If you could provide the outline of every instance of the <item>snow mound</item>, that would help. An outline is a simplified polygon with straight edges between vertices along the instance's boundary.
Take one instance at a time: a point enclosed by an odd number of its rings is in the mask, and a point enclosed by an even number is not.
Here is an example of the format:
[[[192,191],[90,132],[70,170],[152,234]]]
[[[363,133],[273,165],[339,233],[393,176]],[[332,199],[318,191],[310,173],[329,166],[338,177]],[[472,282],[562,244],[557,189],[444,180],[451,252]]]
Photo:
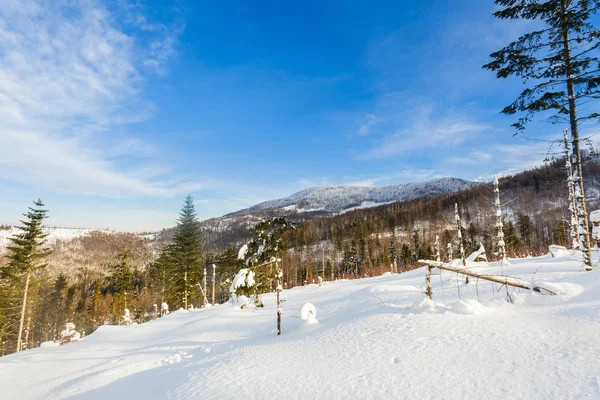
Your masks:
[[[572,283],[567,282],[557,283],[546,282],[540,281],[534,281],[533,284],[534,287],[538,287],[546,290],[549,292],[568,298],[576,296],[580,294],[584,291],[584,287],[580,285]]]
[[[482,304],[475,300],[467,299],[469,300],[460,300],[449,305],[449,310],[459,314],[470,315],[480,314],[487,308]]]
[[[562,257],[566,257],[570,255],[570,252],[566,247],[557,245],[550,245],[549,248],[550,254],[554,257],[558,258]]]
[[[436,305],[434,301],[428,298],[426,298],[421,301],[413,304],[413,305],[409,307],[409,312],[414,313],[431,313],[436,311]]]

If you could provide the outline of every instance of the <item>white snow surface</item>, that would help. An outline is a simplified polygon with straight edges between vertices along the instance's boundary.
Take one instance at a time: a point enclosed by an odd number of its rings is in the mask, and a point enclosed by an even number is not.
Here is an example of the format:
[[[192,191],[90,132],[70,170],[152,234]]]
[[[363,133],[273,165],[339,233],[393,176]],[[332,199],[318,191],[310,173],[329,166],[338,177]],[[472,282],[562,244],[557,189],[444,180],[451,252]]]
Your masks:
[[[36,348],[0,358],[0,399],[119,399],[123,398],[158,399],[272,399],[352,398],[385,399],[417,398],[425,399],[599,399],[600,392],[600,271],[582,272],[581,260],[574,256],[554,257],[549,256],[511,260],[510,266],[493,263],[476,267],[478,272],[499,274],[502,268],[506,275],[556,289],[558,296],[547,296],[516,289],[511,294],[514,304],[506,303],[504,287],[500,292],[482,281],[465,284],[464,278],[434,269],[432,301],[424,297],[425,267],[405,273],[350,281],[325,282],[322,288],[312,285],[283,291],[282,335],[277,337],[275,293],[263,295],[264,308],[241,310],[228,303],[211,308],[177,312],[148,323],[126,326],[104,326],[80,341],[59,347]],[[307,325],[296,312],[306,303],[313,303],[319,311],[319,324]]]

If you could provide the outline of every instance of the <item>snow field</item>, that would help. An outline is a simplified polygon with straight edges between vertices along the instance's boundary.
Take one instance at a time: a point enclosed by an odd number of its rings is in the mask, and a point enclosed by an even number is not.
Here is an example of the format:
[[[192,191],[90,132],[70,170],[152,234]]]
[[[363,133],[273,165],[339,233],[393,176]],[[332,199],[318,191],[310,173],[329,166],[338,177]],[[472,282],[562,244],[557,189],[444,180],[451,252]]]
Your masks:
[[[424,297],[425,267],[400,275],[386,274],[380,277],[348,281],[325,282],[321,289],[315,284],[283,291],[282,337],[276,335],[275,294],[263,295],[265,308],[241,310],[229,304],[193,311],[176,311],[165,317],[142,325],[122,326],[105,326],[78,342],[59,347],[39,348],[0,358],[0,398],[45,399],[167,398],[296,399],[319,398],[337,399],[360,398],[451,398],[598,399],[600,392],[600,272],[582,273],[580,260],[570,254],[560,258],[545,257],[511,260],[511,266],[474,264],[479,272],[499,273],[501,269],[510,276],[551,286],[562,294],[555,296],[544,296],[521,290],[510,291],[514,304],[506,303],[506,291],[474,280],[467,286],[463,277],[447,271],[433,277],[433,302]],[[306,324],[299,313],[305,303],[312,303],[318,312],[318,323]],[[462,294],[459,301],[457,283]]]

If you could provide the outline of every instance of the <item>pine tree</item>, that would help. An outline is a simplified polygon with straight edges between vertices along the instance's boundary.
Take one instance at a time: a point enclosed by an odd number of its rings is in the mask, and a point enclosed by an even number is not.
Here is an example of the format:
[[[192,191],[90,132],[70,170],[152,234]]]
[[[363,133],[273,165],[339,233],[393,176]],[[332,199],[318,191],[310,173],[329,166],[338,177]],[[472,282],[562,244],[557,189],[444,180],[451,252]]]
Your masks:
[[[175,231],[172,251],[173,263],[173,269],[171,273],[172,284],[180,299],[182,299],[174,305],[181,305],[187,309],[188,305],[192,303],[192,295],[200,290],[195,290],[200,281],[202,262],[202,241],[199,221],[198,221],[192,197],[188,195],[180,212],[180,216]]]
[[[113,321],[117,323],[121,322],[123,311],[131,306],[131,300],[133,289],[133,278],[134,274],[131,266],[128,262],[130,255],[129,251],[125,251],[118,256],[118,261],[110,267],[110,274],[108,278],[109,284],[109,289],[112,295],[112,305],[111,303]]]
[[[34,273],[46,267],[46,265],[43,261],[50,253],[49,249],[44,247],[46,235],[43,231],[43,221],[47,216],[47,212],[42,201],[38,199],[34,203],[34,207],[30,207],[28,212],[24,215],[27,219],[20,222],[24,225],[20,227],[21,232],[10,238],[12,245],[8,246],[9,255],[8,253],[9,264],[5,274],[9,278],[18,285],[24,285],[22,295],[21,311],[16,348],[17,352],[21,350],[23,329],[27,307],[27,298],[31,279]]]
[[[525,113],[513,125],[519,132],[524,130],[528,122],[538,113],[548,112],[552,114],[550,118],[553,123],[569,121],[573,146],[574,172],[578,213],[583,219],[579,221],[582,252],[586,264],[590,270],[592,264],[584,185],[583,180],[580,145],[579,124],[587,120],[600,120],[600,114],[593,108],[587,113],[577,109],[581,105],[600,98],[600,60],[597,55],[600,44],[600,31],[591,24],[590,20],[600,7],[600,0],[496,0],[495,3],[502,8],[493,14],[500,19],[519,19],[540,21],[544,24],[543,28],[526,34],[502,49],[491,54],[493,61],[483,67],[495,71],[498,78],[506,78],[513,75],[533,84],[522,92],[513,103],[501,110],[505,114],[512,115],[518,112]]]

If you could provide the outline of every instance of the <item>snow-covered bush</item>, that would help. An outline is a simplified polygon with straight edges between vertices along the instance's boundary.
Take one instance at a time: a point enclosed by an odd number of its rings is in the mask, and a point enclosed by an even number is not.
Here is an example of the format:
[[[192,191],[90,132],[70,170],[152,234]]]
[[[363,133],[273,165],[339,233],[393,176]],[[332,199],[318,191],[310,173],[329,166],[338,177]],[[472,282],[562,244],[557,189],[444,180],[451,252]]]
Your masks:
[[[167,303],[165,302],[164,301],[161,305],[161,316],[169,314],[169,307]]]
[[[123,322],[124,325],[128,325],[131,324],[132,321],[131,320],[130,312],[128,308],[125,308],[124,310],[124,314],[122,318]]]
[[[255,293],[256,285],[255,278],[255,272],[247,268],[243,268],[236,274],[230,287],[231,298],[233,303],[241,308],[244,308],[251,304],[255,304],[259,303],[258,297]]]
[[[300,311],[301,319],[305,321],[307,324],[311,324],[318,323],[318,321],[316,318],[316,310],[315,306],[311,303],[307,303],[305,304],[304,304]]]
[[[66,324],[64,330],[60,332],[58,340],[58,344],[61,345],[77,341],[79,341],[81,337],[80,333],[75,330],[75,324],[70,322]]]
[[[236,296],[246,296],[251,304],[262,307],[262,301],[258,295],[271,291],[276,281],[281,281],[282,275],[277,265],[279,260],[276,256],[286,249],[286,243],[282,237],[284,232],[290,229],[294,229],[295,225],[291,223],[284,217],[277,217],[272,219],[261,221],[250,230],[257,236],[241,247],[238,253],[238,259],[243,261],[246,266],[237,273],[230,287],[233,302],[236,303]]]

